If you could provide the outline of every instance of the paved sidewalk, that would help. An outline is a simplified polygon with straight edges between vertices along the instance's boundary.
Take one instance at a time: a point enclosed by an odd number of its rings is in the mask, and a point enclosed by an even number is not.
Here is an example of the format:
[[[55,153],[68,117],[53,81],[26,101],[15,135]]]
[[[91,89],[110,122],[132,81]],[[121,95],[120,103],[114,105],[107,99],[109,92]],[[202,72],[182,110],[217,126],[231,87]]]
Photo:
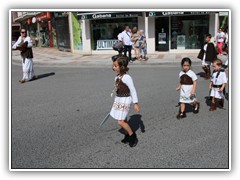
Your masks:
[[[47,66],[47,67],[51,66],[78,67],[86,67],[91,66],[89,67],[110,66],[112,63],[111,58],[114,54],[86,55],[78,54],[74,54],[70,52],[60,51],[56,48],[33,48],[33,52],[34,56],[33,60],[35,66]],[[187,57],[188,57],[194,62],[192,63],[200,64],[201,62],[197,57],[197,53],[185,53],[181,54],[179,53],[157,53],[155,54],[149,54],[148,57],[149,57],[148,61],[135,61],[131,64],[138,65],[148,65],[171,64],[175,63],[174,64],[178,63],[180,64],[182,58]],[[12,51],[12,63],[15,64],[20,65],[21,63],[20,56],[20,52],[18,51]],[[222,56],[218,58],[222,59],[225,63],[226,57],[226,56]]]

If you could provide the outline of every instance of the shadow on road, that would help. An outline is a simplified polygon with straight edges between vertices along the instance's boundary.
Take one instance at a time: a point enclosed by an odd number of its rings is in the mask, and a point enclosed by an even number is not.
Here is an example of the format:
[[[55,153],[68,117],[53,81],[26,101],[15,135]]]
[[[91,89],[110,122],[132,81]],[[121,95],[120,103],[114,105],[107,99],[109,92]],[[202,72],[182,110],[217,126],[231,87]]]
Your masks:
[[[209,96],[207,96],[206,95],[205,100],[206,105],[210,107],[211,105],[212,98]]]
[[[144,133],[145,131],[145,127],[141,118],[142,116],[140,114],[136,114],[129,117],[131,118],[129,119],[128,123],[131,128],[133,132],[136,132],[140,127],[141,132]],[[120,133],[125,134],[125,132],[123,128],[122,127],[119,131]]]
[[[48,73],[39,75],[36,76],[36,79],[30,81],[34,81],[37,80],[51,76],[55,75],[55,73],[54,72],[50,72],[52,73]]]
[[[202,77],[203,79],[205,77],[205,73],[204,72],[200,72],[195,75]]]

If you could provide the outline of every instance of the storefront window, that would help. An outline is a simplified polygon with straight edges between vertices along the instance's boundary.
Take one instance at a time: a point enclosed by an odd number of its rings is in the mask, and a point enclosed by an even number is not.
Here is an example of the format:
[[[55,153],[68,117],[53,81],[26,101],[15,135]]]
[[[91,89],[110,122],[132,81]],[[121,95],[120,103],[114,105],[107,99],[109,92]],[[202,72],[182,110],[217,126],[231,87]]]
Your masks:
[[[117,35],[124,30],[124,26],[127,25],[131,28],[135,26],[138,26],[138,22],[137,17],[133,18],[124,18],[118,19],[116,18],[110,19],[92,20],[91,23],[91,45],[93,50],[99,50],[108,49],[112,49],[112,44],[113,40],[117,40]]]
[[[57,47],[57,43],[56,32],[56,28],[52,26],[52,30],[53,42],[53,46],[56,47]]]
[[[37,43],[36,38],[38,34],[37,31],[37,23],[31,23],[29,26],[29,35],[32,41],[34,46],[37,46]]]
[[[62,17],[56,17],[54,21],[56,35],[56,39],[57,45],[59,50],[68,51],[71,49],[70,44],[70,34],[69,29],[68,16],[64,16]]]
[[[41,47],[49,47],[50,43],[49,42],[49,36],[48,23],[44,21],[40,23],[40,40],[39,42]]]
[[[156,51],[169,51],[169,17],[157,17],[155,21],[155,39]]]
[[[175,16],[171,17],[171,49],[197,49],[201,48],[205,41],[205,36],[208,32],[209,34],[209,15],[200,15],[198,16]]]

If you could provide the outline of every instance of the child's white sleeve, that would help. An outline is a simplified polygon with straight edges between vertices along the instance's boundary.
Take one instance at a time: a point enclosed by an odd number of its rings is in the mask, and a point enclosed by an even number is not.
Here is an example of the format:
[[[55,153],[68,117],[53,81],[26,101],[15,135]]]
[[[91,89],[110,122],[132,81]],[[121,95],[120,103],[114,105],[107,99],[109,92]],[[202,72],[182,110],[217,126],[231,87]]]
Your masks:
[[[124,75],[122,79],[122,80],[128,87],[130,91],[132,98],[133,103],[138,103],[138,99],[137,94],[135,87],[133,83],[133,81],[131,77],[132,76],[126,75]]]
[[[223,77],[222,75],[223,79],[222,77],[222,83],[225,83],[226,85],[227,81],[227,77],[225,72],[223,72]]]
[[[194,81],[198,79],[196,74],[192,71],[192,80]]]

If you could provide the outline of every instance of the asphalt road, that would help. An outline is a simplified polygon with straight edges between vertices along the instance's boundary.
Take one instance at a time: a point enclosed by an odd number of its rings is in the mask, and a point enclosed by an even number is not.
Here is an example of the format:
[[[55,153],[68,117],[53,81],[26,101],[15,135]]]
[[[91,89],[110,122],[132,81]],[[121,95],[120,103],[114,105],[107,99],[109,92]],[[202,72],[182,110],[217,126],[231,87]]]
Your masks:
[[[133,79],[138,93],[139,103],[141,110],[137,115],[132,108],[129,114],[129,123],[138,136],[138,145],[132,148],[119,142],[123,137],[122,131],[114,119],[110,119],[100,128],[100,122],[110,110],[114,99],[110,97],[113,86],[115,74],[110,67],[102,68],[81,68],[35,67],[36,74],[41,78],[24,84],[18,82],[22,75],[20,66],[12,65],[11,91],[11,165],[12,169],[70,169],[115,168],[120,169],[124,168],[177,169],[229,169],[229,121],[228,101],[225,99],[225,109],[209,112],[208,93],[208,82],[198,75],[197,97],[201,104],[199,115],[187,112],[187,118],[180,120],[176,119],[179,94],[175,89],[178,83],[179,65],[170,65],[138,66],[130,65],[130,73]],[[192,66],[197,75],[203,70],[198,66]]]

